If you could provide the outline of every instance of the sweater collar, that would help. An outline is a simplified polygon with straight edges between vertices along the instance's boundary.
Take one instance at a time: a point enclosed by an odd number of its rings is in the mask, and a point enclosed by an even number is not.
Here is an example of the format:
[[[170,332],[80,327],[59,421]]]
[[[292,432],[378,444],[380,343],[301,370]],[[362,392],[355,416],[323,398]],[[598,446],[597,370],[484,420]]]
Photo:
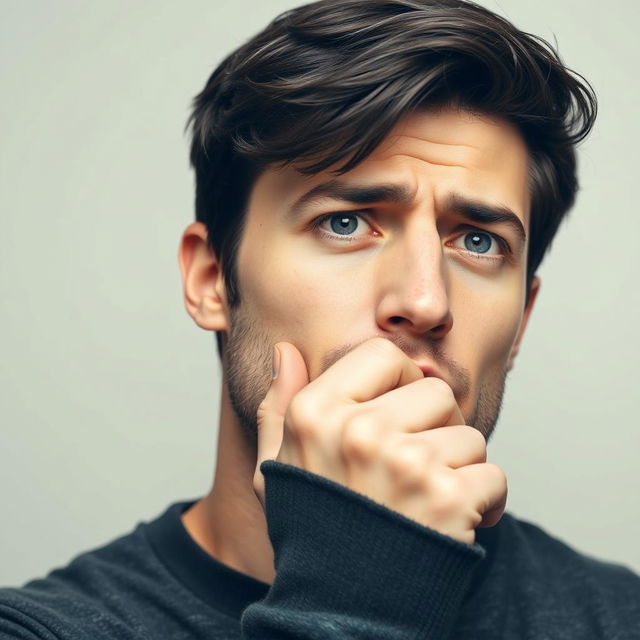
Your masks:
[[[269,585],[237,571],[218,561],[195,542],[184,527],[181,518],[182,514],[193,505],[195,501],[173,504],[158,518],[145,526],[145,532],[152,547],[162,562],[178,580],[207,604],[225,614],[238,619],[249,604],[263,598],[269,589]]]

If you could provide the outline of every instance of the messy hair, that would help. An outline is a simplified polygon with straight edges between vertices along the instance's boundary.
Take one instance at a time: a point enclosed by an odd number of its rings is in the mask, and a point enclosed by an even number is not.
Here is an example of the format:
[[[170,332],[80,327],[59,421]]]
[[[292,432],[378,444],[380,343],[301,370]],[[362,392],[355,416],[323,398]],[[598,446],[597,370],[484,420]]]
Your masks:
[[[575,147],[591,130],[596,115],[596,98],[588,82],[564,65],[555,49],[545,40],[519,30],[507,20],[474,3],[461,0],[322,0],[283,13],[262,31],[223,60],[196,97],[190,121],[192,135],[191,160],[196,175],[196,219],[206,224],[210,245],[223,267],[229,303],[236,306],[240,299],[235,262],[248,200],[255,180],[268,165],[294,164],[303,174],[313,174],[337,166],[336,174],[345,173],[365,159],[403,117],[414,111],[452,105],[505,119],[517,127],[528,147],[531,208],[527,290],[565,214],[573,204],[577,188]]]

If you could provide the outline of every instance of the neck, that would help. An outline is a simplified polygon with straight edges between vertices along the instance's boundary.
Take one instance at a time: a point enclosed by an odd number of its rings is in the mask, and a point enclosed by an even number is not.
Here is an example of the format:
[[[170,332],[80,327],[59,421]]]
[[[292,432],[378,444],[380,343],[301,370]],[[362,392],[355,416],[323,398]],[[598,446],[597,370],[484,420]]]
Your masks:
[[[209,494],[191,507],[182,517],[183,524],[191,536],[204,550],[223,564],[263,582],[271,583],[274,578],[273,551],[268,537],[266,519],[261,505],[253,490],[253,478],[256,461],[256,447],[242,434],[242,429],[229,400],[226,381],[223,381],[216,469],[213,486]]]

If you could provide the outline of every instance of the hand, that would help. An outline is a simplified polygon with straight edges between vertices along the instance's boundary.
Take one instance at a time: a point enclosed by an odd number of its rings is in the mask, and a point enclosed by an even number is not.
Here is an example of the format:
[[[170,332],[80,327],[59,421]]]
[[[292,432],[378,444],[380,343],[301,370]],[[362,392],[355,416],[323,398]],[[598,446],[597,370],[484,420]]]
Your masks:
[[[496,525],[504,510],[507,492],[506,477],[499,467],[486,463],[486,441],[479,431],[466,425],[451,389],[444,381],[434,377],[424,378],[420,368],[389,340],[374,338],[359,345],[310,383],[303,356],[293,345],[285,342],[277,344],[273,359],[278,372],[258,411],[258,459],[254,482],[255,491],[264,505],[264,480],[259,468],[262,461],[270,459],[296,466],[339,483],[424,525],[466,543],[474,543],[476,527]]]

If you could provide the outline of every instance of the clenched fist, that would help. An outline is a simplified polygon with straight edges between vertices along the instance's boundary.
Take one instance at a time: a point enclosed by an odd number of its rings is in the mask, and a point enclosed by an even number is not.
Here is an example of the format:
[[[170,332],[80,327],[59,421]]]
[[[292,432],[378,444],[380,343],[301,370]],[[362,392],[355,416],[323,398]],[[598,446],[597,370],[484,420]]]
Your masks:
[[[264,504],[264,480],[259,468],[264,459],[272,459],[301,468],[341,484],[417,522],[465,543],[473,543],[477,526],[492,526],[498,522],[505,507],[507,491],[506,477],[499,467],[486,463],[486,442],[480,431],[466,425],[450,387],[441,379],[423,376],[419,367],[389,340],[375,338],[360,344],[310,383],[303,356],[291,343],[277,343],[274,352],[274,380],[258,411],[258,457],[254,483],[255,492]]]

